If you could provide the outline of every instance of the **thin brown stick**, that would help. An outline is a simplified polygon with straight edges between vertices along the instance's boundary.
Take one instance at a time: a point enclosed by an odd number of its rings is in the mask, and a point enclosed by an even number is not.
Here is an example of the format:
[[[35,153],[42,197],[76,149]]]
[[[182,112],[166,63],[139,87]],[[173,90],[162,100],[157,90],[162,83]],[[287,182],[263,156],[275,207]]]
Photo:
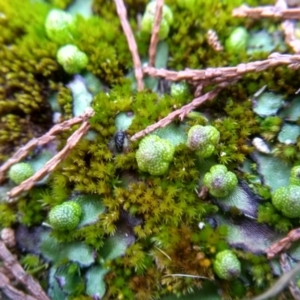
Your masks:
[[[45,293],[39,284],[31,275],[27,274],[23,268],[21,266],[16,259],[6,247],[3,241],[0,241],[0,259],[2,260],[5,267],[10,270],[10,271],[18,281],[22,283],[31,294],[39,300],[49,300],[48,296]],[[5,280],[5,277],[1,279]]]
[[[278,241],[272,245],[267,249],[265,251],[267,255],[267,258],[270,259],[274,258],[276,255],[284,250],[287,250],[292,244],[294,242],[300,239],[300,228],[296,228],[298,229],[291,230],[286,237]]]
[[[217,34],[214,30],[210,29],[207,33],[206,36],[208,44],[216,51],[218,52],[223,51],[224,48],[223,47],[219,39]]]
[[[8,277],[7,277],[2,273],[0,271],[0,289],[9,299],[20,300],[39,300],[29,295],[27,295],[13,287],[10,283]]]
[[[45,145],[55,139],[55,135],[61,132],[65,131],[69,129],[74,125],[82,122],[86,120],[91,117],[95,112],[91,109],[87,109],[83,115],[75,117],[69,120],[63,122],[54,126],[44,135],[38,138],[34,138],[21,148],[10,158],[0,167],[0,184],[5,178],[5,174],[8,169],[14,164],[20,161],[27,156],[30,151],[39,146]]]
[[[163,6],[164,4],[164,0],[156,0],[156,8],[154,22],[154,26],[153,26],[151,38],[149,50],[149,66],[152,67],[154,66],[155,61],[157,42],[158,44],[159,39],[160,23],[161,23]]]
[[[300,19],[300,8],[281,9],[281,8],[274,6],[266,6],[251,8],[246,5],[243,5],[233,10],[232,15],[234,17],[250,17],[255,19],[259,19],[263,17],[273,18],[288,19]]]
[[[293,269],[292,268],[290,264],[288,256],[286,253],[282,253],[280,256],[280,263],[281,269],[284,274],[289,272]],[[289,288],[290,292],[295,300],[299,300],[300,298],[300,290],[297,285],[294,279],[291,279],[289,282]]]
[[[208,100],[211,100],[216,97],[219,91],[231,83],[227,82],[221,84],[213,90],[201,96],[196,98],[190,103],[184,106],[179,109],[172,112],[167,116],[156,123],[149,126],[145,129],[133,135],[130,140],[133,141],[138,139],[150,133],[159,128],[164,127],[169,124],[175,119],[178,118],[182,121],[187,114],[192,110],[199,106],[201,104]]]
[[[50,160],[46,163],[42,169],[38,171],[32,176],[23,182],[19,185],[15,187],[9,192],[7,194],[9,202],[13,202],[17,200],[15,197],[24,191],[31,189],[35,184],[49,173],[52,172],[61,161],[66,158],[70,151],[75,147],[82,137],[86,134],[90,127],[90,125],[86,119],[82,124],[68,139],[65,147]]]
[[[202,70],[197,70],[171,71],[164,69],[157,69],[150,67],[143,67],[144,74],[148,75],[152,77],[161,77],[171,81],[191,80],[192,81],[208,81],[210,84],[222,82],[235,79],[247,73],[254,72],[260,72],[269,68],[274,67],[281,65],[286,65],[290,68],[296,69],[300,67],[300,55],[288,55],[276,53],[272,53],[266,60],[240,64],[234,67],[209,68]]]
[[[134,69],[135,75],[137,82],[138,91],[142,90],[144,86],[143,81],[143,75],[140,57],[139,57],[137,45],[134,36],[127,18],[127,12],[123,0],[114,0],[119,18],[120,18],[121,24],[128,43],[129,49],[131,53],[134,65]]]

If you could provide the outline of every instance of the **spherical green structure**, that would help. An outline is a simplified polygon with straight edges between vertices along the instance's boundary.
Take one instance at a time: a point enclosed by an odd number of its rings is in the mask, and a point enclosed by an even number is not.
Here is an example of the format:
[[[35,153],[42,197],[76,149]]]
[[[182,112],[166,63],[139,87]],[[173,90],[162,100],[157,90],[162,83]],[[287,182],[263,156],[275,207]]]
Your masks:
[[[272,202],[275,207],[280,211],[281,211],[284,216],[291,218],[300,218],[300,186],[296,185],[288,185],[290,186],[280,188],[275,191],[272,196]]]
[[[141,28],[142,31],[148,34],[151,34],[152,32],[152,28],[154,24],[154,20],[155,16],[153,14],[145,13],[142,19]],[[159,39],[161,40],[166,39],[169,33],[169,26],[168,22],[164,19],[162,19],[160,24],[159,35]]]
[[[78,49],[76,46],[72,45],[67,45],[60,48],[57,53],[57,60],[60,65],[62,65],[65,71],[70,74],[74,74],[78,73],[83,69],[85,68],[88,63],[88,58],[86,54]]]
[[[212,167],[211,166],[210,172],[206,173],[204,177],[204,184],[208,189],[210,194],[214,196],[214,197],[221,198],[228,196],[234,189],[237,185],[238,182],[237,177],[233,172],[227,170],[227,168],[223,165],[216,165]]]
[[[148,172],[152,175],[162,175],[168,171],[169,165],[173,158],[175,148],[170,142],[159,137],[155,135],[149,135],[140,142],[138,151],[136,153],[136,158],[138,166],[141,171]]]
[[[239,260],[235,254],[230,250],[223,250],[217,254],[215,260],[213,264],[213,268],[218,277],[225,280],[230,280],[235,278],[239,276],[241,272],[241,264]]]
[[[75,26],[75,23],[73,17],[68,13],[62,10],[56,9],[52,9],[49,13],[46,19],[45,23],[45,27],[46,33],[49,39],[60,44],[64,44],[69,42],[71,39],[72,33],[71,33]]]
[[[16,184],[19,184],[30,177],[34,174],[34,171],[32,167],[28,163],[22,162],[20,163],[14,164],[10,169],[8,173],[8,177]]]
[[[212,155],[212,154],[215,149],[215,147],[219,141],[220,137],[220,134],[218,130],[214,127],[209,125],[207,126],[196,125],[191,127],[188,133],[187,146],[187,147],[192,150],[197,152],[195,153],[202,158],[206,158]]]
[[[244,27],[237,27],[232,31],[230,35],[225,42],[225,47],[228,52],[234,53],[238,53],[242,51],[246,51],[247,42],[248,42],[249,35],[247,31]]]
[[[82,211],[81,207],[77,202],[71,201],[67,201],[60,205],[58,205],[51,209],[50,213],[49,214],[49,222],[51,226],[55,229],[60,231],[67,230],[71,230],[76,228],[80,221],[81,215],[82,215]]]

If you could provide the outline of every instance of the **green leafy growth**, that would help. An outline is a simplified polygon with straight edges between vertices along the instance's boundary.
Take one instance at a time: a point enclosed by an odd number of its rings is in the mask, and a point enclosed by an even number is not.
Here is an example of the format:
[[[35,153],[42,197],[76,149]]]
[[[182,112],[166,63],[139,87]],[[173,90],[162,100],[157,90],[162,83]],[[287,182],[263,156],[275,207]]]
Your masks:
[[[294,143],[296,143],[298,138],[300,134],[300,126],[295,124],[291,124],[285,123],[282,127],[280,133],[279,131],[278,138],[279,142],[287,144]]]
[[[106,291],[106,286],[104,281],[104,277],[108,271],[108,270],[104,268],[101,266],[94,266],[88,270],[85,276],[86,278],[86,292],[89,296],[94,297],[102,298],[104,295]]]
[[[276,113],[282,106],[284,104],[282,95],[277,95],[273,93],[269,92],[265,92],[259,96],[254,105],[253,110],[254,112],[260,116],[268,116],[276,114]]]
[[[221,164],[227,164],[231,162],[243,162],[246,156],[253,151],[253,147],[249,146],[248,140],[249,136],[258,132],[258,126],[256,118],[251,108],[251,101],[245,101],[241,104],[242,103],[235,103],[230,99],[226,104],[225,109],[226,114],[227,113],[228,117],[218,119],[212,122],[212,124],[220,133],[220,139],[219,143],[216,147],[218,154],[218,159]]]
[[[268,156],[260,153],[255,153],[254,159],[257,164],[257,168],[258,172],[262,177],[266,186],[267,184],[271,189],[273,191],[281,187],[289,185],[289,180],[291,169],[291,165],[287,164],[275,157]]]
[[[268,203],[263,204],[258,207],[258,217],[257,219],[259,223],[265,223],[275,228],[277,231],[286,233],[287,232],[292,228],[292,225],[291,220],[281,215],[271,203],[267,202]]]
[[[58,267],[55,272],[54,276],[55,278],[58,282],[62,291],[67,295],[71,295],[73,296],[82,294],[84,292],[85,284],[79,267],[78,264],[74,263],[70,263]]]
[[[68,243],[60,243],[54,238],[49,235],[49,233],[45,233],[42,238],[41,246],[40,248],[43,255],[48,259],[52,261],[58,265],[66,260],[78,263],[82,267],[87,267],[94,263],[95,261],[92,248],[88,246],[81,242],[76,241]]]
[[[277,134],[280,130],[282,124],[282,120],[280,117],[276,116],[271,116],[261,119],[260,124],[260,131],[259,131],[261,136],[268,141],[273,141]]]
[[[78,228],[95,223],[99,220],[99,215],[103,213],[105,210],[105,208],[97,195],[80,195],[75,198],[71,199],[74,201],[79,204],[82,210],[82,216],[80,221],[78,225]]]

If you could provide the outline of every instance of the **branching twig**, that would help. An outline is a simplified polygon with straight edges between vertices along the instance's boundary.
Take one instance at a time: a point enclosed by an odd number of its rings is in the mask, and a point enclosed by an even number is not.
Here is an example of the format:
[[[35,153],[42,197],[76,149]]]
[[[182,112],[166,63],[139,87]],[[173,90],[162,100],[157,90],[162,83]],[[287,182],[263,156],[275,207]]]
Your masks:
[[[190,103],[184,106],[179,109],[172,112],[167,116],[156,123],[149,126],[145,129],[133,135],[131,138],[132,141],[136,140],[148,134],[161,127],[164,127],[172,122],[174,119],[178,118],[182,121],[187,114],[192,110],[199,106],[201,104],[208,100],[215,98],[222,88],[223,88],[230,84],[231,83],[227,82],[221,84],[213,90],[201,96],[196,98]]]
[[[288,256],[286,253],[282,253],[280,257],[280,263],[281,269],[284,274],[289,272],[292,270],[291,266],[289,262]],[[300,290],[295,282],[295,280],[291,279],[289,283],[289,289],[291,293],[295,300],[299,300],[300,298]]]
[[[16,259],[6,247],[3,241],[0,241],[0,259],[3,260],[3,263],[6,268],[9,269],[16,279],[23,284],[30,293],[39,300],[49,300],[48,296],[45,293],[39,284],[33,277],[26,273]],[[4,283],[7,282],[3,276],[2,279],[3,281],[4,279]],[[16,298],[11,298],[14,299]]]
[[[87,119],[88,118],[84,119],[82,124],[68,139],[66,144],[64,148],[50,160],[46,163],[42,169],[38,171],[31,177],[24,181],[18,186],[17,186],[7,193],[10,202],[12,202],[16,199],[13,199],[22,192],[29,190],[33,186],[40,180],[49,173],[54,170],[59,163],[63,160],[76,145],[80,140],[87,132],[90,126]]]
[[[26,295],[22,292],[18,290],[11,285],[10,284],[9,280],[1,271],[0,274],[0,289],[9,299],[20,300],[39,300],[29,295]]]
[[[291,230],[286,237],[285,237],[272,245],[267,249],[265,250],[268,259],[272,259],[276,255],[284,250],[286,250],[290,247],[292,243],[300,239],[300,228],[296,228],[298,229]]]
[[[114,0],[119,18],[120,18],[121,24],[128,43],[129,49],[131,53],[134,65],[134,70],[138,88],[139,91],[143,89],[144,84],[143,83],[143,75],[140,57],[139,57],[137,45],[134,36],[127,18],[127,12],[123,0]]]
[[[235,79],[247,73],[254,72],[260,72],[269,68],[281,65],[286,65],[290,68],[296,69],[300,67],[300,55],[288,55],[276,53],[272,53],[266,60],[240,64],[234,67],[209,68],[202,70],[186,70],[177,72],[164,69],[157,69],[149,67],[144,67],[144,74],[148,75],[152,77],[161,77],[171,81],[191,80],[192,81],[209,81],[210,84],[222,82]]]
[[[52,127],[46,134],[41,137],[32,139],[26,145],[22,147],[10,158],[0,167],[0,184],[5,178],[5,172],[14,164],[20,161],[27,156],[29,152],[35,148],[46,144],[55,139],[55,135],[61,132],[70,129],[74,125],[85,121],[92,116],[95,112],[91,109],[87,109],[83,115],[79,116],[63,122]]]
[[[300,19],[300,8],[282,9],[278,7],[274,6],[267,6],[251,8],[246,5],[243,5],[238,8],[234,9],[232,13],[232,16],[237,17],[250,17],[255,19],[259,19],[263,17],[273,18],[290,19]]]
[[[294,278],[297,273],[299,273],[300,269],[300,263],[298,263],[292,270],[282,275],[274,285],[264,293],[261,295],[251,299],[252,300],[266,300],[272,298],[277,295],[282,291],[292,278]]]
[[[164,3],[164,0],[156,0],[156,8],[154,21],[154,25],[152,31],[151,40],[149,50],[149,66],[152,67],[154,66],[155,59],[156,53],[156,49],[159,38],[160,25],[162,17],[162,11]]]

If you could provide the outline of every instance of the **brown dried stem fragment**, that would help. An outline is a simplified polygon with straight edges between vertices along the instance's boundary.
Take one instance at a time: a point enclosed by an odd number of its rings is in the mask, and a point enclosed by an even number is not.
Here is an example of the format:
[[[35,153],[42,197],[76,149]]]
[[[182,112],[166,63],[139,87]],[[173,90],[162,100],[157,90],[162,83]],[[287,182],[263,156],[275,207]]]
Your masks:
[[[2,273],[0,271],[0,289],[9,299],[20,300],[39,300],[29,295],[27,295],[13,287],[10,283],[8,277],[7,277]]]
[[[281,9],[280,7],[274,6],[266,6],[251,8],[246,5],[243,5],[234,9],[232,12],[232,16],[235,17],[250,17],[255,19],[259,19],[263,17],[273,18],[288,19],[300,19],[300,8]]]
[[[289,68],[296,69],[300,67],[300,55],[288,55],[276,53],[272,53],[266,60],[258,61],[247,63],[243,63],[233,67],[208,68],[203,70],[193,70],[175,71],[171,71],[164,69],[156,69],[152,67],[143,67],[144,74],[148,75],[152,77],[161,77],[171,81],[189,80],[198,82],[205,81],[210,84],[218,83],[223,82],[230,80],[234,80],[245,74],[252,72],[260,72],[272,67],[275,67],[281,65],[287,65]]]
[[[211,29],[207,32],[206,36],[208,44],[216,51],[218,52],[223,51],[224,48],[223,47],[219,40],[217,33],[213,30]]]
[[[32,176],[14,188],[9,192],[7,194],[10,203],[16,200],[15,197],[21,193],[30,189],[40,180],[49,173],[52,172],[61,161],[66,158],[70,151],[75,147],[82,137],[86,134],[90,127],[88,121],[87,116],[83,121],[81,126],[69,137],[66,144],[64,148],[45,164],[43,168],[37,172]],[[89,109],[90,113],[87,115],[91,115],[93,110]]]
[[[140,91],[142,90],[144,86],[143,81],[143,75],[140,57],[139,57],[137,45],[134,36],[127,18],[127,12],[123,0],[114,0],[119,18],[120,18],[121,24],[128,43],[129,49],[131,53],[134,65],[134,70],[137,83],[138,90]]]
[[[290,264],[288,256],[286,253],[282,253],[280,256],[280,261],[281,271],[282,269],[283,273],[287,273],[291,271],[292,269],[291,265]],[[300,299],[300,290],[297,285],[295,281],[293,279],[289,281],[289,290],[295,300]]]
[[[55,135],[61,132],[65,131],[69,129],[74,125],[85,121],[93,115],[94,111],[91,109],[87,109],[83,115],[79,116],[63,122],[54,126],[44,135],[38,138],[34,138],[21,148],[9,159],[0,167],[0,184],[5,178],[5,172],[14,164],[20,161],[27,156],[30,151],[39,146],[47,144],[55,139]]]
[[[164,3],[164,0],[157,0],[156,3],[156,8],[154,22],[154,26],[153,26],[151,38],[149,50],[149,66],[152,67],[154,66],[156,53],[156,49],[159,38],[160,25],[162,17],[162,11]]]
[[[131,137],[131,141],[137,140],[138,139],[150,133],[159,128],[164,127],[169,124],[175,119],[178,118],[182,121],[189,112],[208,100],[211,100],[216,97],[219,92],[225,87],[230,84],[230,82],[226,82],[221,84],[213,90],[203,95],[192,100],[192,102],[184,106],[179,109],[172,112],[167,116],[156,123],[149,126],[143,130],[135,134]]]
[[[16,259],[6,247],[3,241],[0,241],[0,259],[3,260],[3,265],[4,263],[5,268],[9,269],[16,279],[23,284],[30,293],[39,300],[49,300],[48,296],[45,293],[39,284],[33,277],[26,273],[24,269],[21,266]],[[1,281],[2,279],[2,285],[4,282],[4,287],[7,287],[7,291],[8,289],[7,282],[6,278],[2,276]],[[33,298],[32,297],[28,298],[28,299],[32,300]],[[16,298],[11,298],[14,299],[18,299]],[[27,298],[23,298],[21,299],[25,299]],[[1,289],[1,284],[0,287]]]
[[[272,245],[267,249],[265,251],[267,255],[267,258],[270,259],[274,258],[275,256],[276,255],[284,250],[287,250],[292,244],[294,242],[300,239],[300,228],[296,228],[298,229],[291,230],[286,237],[285,237]]]

